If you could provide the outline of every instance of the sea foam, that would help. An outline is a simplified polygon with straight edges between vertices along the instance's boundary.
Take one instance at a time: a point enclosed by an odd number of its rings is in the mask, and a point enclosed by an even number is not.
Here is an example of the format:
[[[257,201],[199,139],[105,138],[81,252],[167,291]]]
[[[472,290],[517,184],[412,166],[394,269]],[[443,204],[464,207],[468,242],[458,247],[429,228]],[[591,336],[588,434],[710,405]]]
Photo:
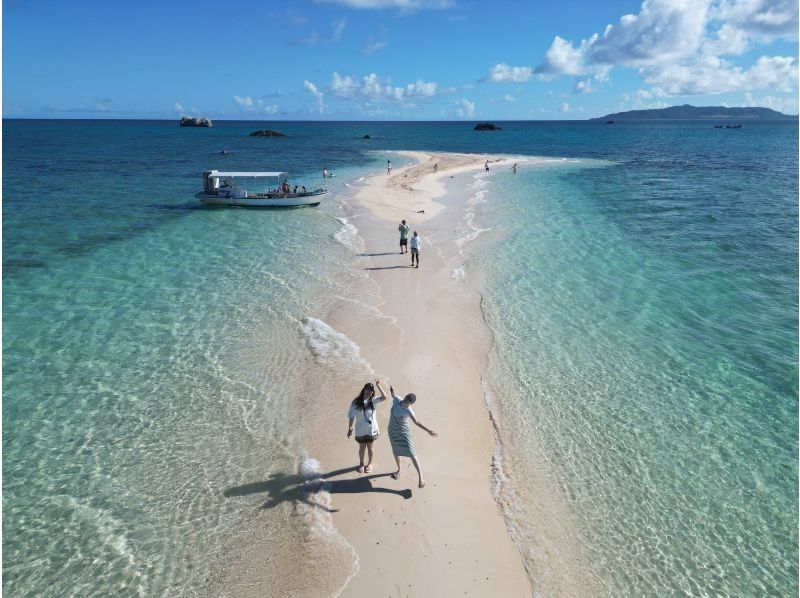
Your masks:
[[[374,372],[370,364],[360,356],[360,347],[344,334],[335,330],[325,322],[315,318],[310,317],[302,320],[301,331],[306,340],[308,346],[318,363],[336,370],[346,367],[353,369],[363,375],[373,376]]]
[[[364,241],[358,234],[358,229],[349,222],[347,218],[340,217],[336,217],[336,220],[342,224],[342,227],[334,233],[334,239],[355,253],[363,252],[364,248]]]

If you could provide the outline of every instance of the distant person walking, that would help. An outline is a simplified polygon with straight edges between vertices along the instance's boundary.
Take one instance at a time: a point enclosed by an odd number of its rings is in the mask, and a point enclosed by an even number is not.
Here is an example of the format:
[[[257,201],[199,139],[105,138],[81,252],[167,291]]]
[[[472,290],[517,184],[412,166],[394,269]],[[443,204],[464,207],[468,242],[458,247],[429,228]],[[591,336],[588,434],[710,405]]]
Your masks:
[[[420,267],[419,266],[419,257],[421,242],[421,238],[418,236],[417,231],[414,231],[413,235],[410,241],[411,253],[411,265],[414,266],[416,260],[416,268]]]
[[[387,175],[391,175],[392,165],[390,160],[387,160]]]
[[[399,479],[401,472],[400,457],[409,457],[416,468],[419,478],[418,487],[423,489],[426,485],[418,458],[414,449],[410,428],[407,420],[409,418],[419,427],[434,437],[439,436],[436,432],[425,426],[417,420],[414,412],[410,406],[416,402],[416,395],[410,392],[402,400],[395,394],[393,389],[390,385],[392,401],[388,430],[389,437],[398,470],[390,475],[395,480]],[[377,380],[377,386],[382,395],[386,395]]]
[[[433,169],[435,174],[438,170],[438,163],[435,163]]]
[[[357,397],[351,402],[348,412],[348,427],[347,438],[353,435],[355,423],[355,439],[359,446],[359,459],[360,463],[357,469],[359,473],[371,471],[373,458],[373,444],[379,434],[379,430],[375,410],[376,405],[386,400],[386,396],[382,394],[376,398],[373,384],[367,382]],[[365,466],[364,459],[366,451],[368,455],[368,460]],[[379,380],[375,383],[379,385]]]
[[[487,159],[485,162],[484,168],[485,166],[485,172],[489,172],[489,162]]]
[[[408,235],[409,231],[409,227],[406,223],[406,220],[402,220],[400,226],[399,224],[398,230],[400,233],[400,254],[407,253]]]

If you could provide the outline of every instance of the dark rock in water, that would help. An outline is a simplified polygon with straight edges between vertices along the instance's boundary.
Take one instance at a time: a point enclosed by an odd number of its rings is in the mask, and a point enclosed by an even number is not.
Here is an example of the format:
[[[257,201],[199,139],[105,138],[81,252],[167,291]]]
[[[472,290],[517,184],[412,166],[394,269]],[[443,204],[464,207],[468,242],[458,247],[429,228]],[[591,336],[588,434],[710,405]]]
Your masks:
[[[250,132],[249,136],[264,137],[282,137],[287,136],[280,132],[269,130],[262,130],[258,131]]]
[[[615,124],[614,121],[615,120],[609,120],[604,124]]]
[[[498,130],[502,130],[502,128],[497,126],[492,123],[480,123],[476,124],[473,130],[480,131],[485,131],[489,130],[491,131]]]
[[[181,127],[212,127],[212,121],[206,118],[200,117],[194,117],[182,116],[179,125]]]
[[[364,135],[363,138],[364,139],[370,139],[370,135],[366,134],[368,135]]]

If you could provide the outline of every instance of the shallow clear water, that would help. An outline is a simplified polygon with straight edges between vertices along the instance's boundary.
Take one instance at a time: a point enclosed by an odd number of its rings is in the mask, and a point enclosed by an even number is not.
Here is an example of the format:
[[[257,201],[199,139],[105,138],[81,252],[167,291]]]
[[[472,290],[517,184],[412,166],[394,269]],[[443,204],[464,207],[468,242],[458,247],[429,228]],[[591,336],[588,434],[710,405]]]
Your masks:
[[[299,508],[297,480],[269,477],[298,472],[306,457],[299,424],[297,377],[331,345],[339,355],[347,343],[317,320],[326,297],[347,296],[354,286],[346,267],[360,243],[337,207],[337,195],[317,209],[270,211],[198,208],[194,199],[203,169],[286,169],[302,184],[319,184],[323,165],[337,173],[332,189],[385,163],[387,150],[412,149],[507,153],[582,159],[491,176],[463,236],[488,227],[503,238],[465,268],[490,274],[484,309],[497,338],[489,375],[514,484],[525,501],[513,507],[535,522],[538,506],[529,486],[546,476],[574,520],[590,574],[610,594],[792,594],[797,592],[797,125],[755,123],[740,130],[715,130],[705,123],[605,126],[583,123],[506,123],[504,132],[476,133],[463,123],[269,123],[288,138],[248,138],[262,123],[217,123],[213,129],[181,129],[167,122],[5,121],[3,202],[4,496],[4,590],[11,595],[192,594],[207,586],[206,569],[237,535],[264,525],[274,552],[303,554],[308,520]],[[248,484],[267,480],[280,491],[267,510]]]

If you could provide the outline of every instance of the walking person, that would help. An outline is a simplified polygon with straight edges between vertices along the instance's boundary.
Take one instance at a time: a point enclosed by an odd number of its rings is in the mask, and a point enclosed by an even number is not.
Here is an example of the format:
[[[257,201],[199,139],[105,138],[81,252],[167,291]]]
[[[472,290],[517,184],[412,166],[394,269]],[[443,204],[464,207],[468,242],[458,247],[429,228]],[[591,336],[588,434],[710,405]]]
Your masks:
[[[418,236],[417,231],[414,231],[413,235],[410,241],[411,253],[411,265],[414,266],[416,260],[416,268],[420,267],[419,266],[419,257],[421,242],[421,238]]]
[[[487,159],[485,162],[484,168],[485,166],[485,172],[489,172],[489,162]]]
[[[387,175],[391,175],[392,166],[390,160],[387,160]]]
[[[400,232],[400,254],[407,253],[408,236],[409,228],[410,227],[406,224],[406,220],[403,219],[397,230]]]
[[[410,392],[402,400],[395,394],[393,389],[390,385],[390,390],[392,398],[392,404],[388,429],[389,438],[397,465],[397,470],[390,475],[395,480],[399,479],[401,472],[400,457],[409,457],[417,471],[419,479],[418,488],[424,488],[426,484],[421,469],[420,463],[415,451],[408,422],[409,418],[419,427],[434,437],[439,436],[436,432],[425,426],[417,420],[414,412],[411,407],[416,401],[416,395]],[[382,395],[386,395],[377,380],[377,386]]]
[[[347,438],[353,435],[355,423],[355,439],[359,446],[359,459],[360,463],[357,470],[360,473],[371,471],[373,458],[373,444],[379,435],[379,431],[375,409],[376,405],[387,399],[381,390],[381,396],[376,397],[373,383],[366,383],[357,397],[351,402],[348,412],[348,426]],[[364,463],[365,451],[368,456],[368,462]],[[380,389],[379,381],[375,381]]]
[[[512,165],[512,170],[513,174],[516,174],[517,172],[517,163],[514,163],[513,167]]]

